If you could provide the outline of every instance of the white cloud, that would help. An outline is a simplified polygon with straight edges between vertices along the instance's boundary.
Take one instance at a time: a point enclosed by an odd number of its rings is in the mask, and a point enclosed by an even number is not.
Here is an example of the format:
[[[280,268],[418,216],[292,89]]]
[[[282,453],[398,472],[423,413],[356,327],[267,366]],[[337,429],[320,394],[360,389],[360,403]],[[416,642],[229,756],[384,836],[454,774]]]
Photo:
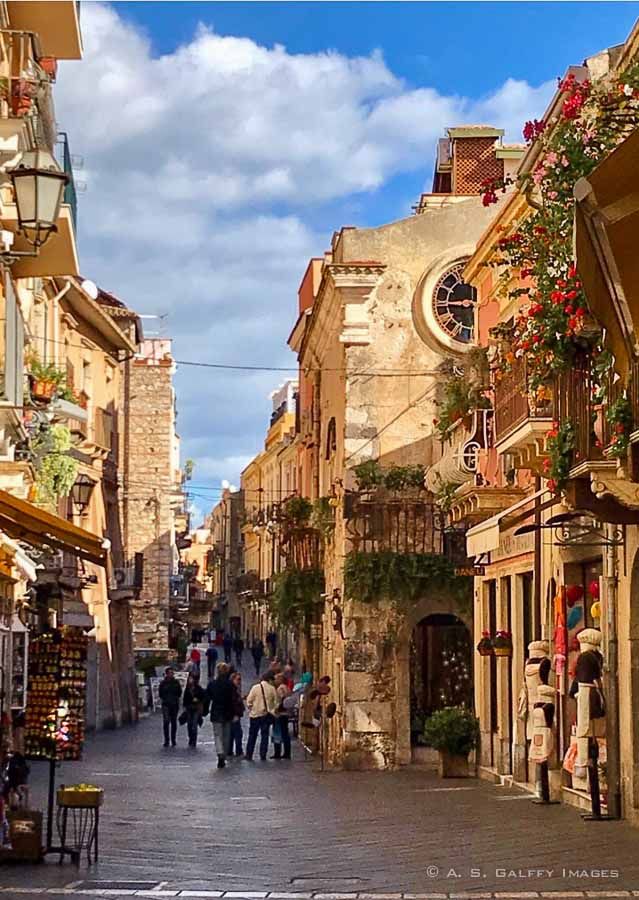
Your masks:
[[[292,365],[284,343],[295,316],[297,287],[309,256],[321,254],[340,218],[319,233],[316,224],[324,203],[351,205],[355,195],[379,189],[397,173],[430,169],[435,140],[453,123],[485,121],[507,128],[509,138],[519,138],[522,121],[542,111],[554,85],[533,86],[510,79],[490,96],[472,99],[408,86],[388,69],[379,51],[366,58],[350,58],[335,52],[294,55],[281,46],[263,47],[248,39],[222,36],[203,26],[175,52],[154,58],[148,40],[108,6],[93,2],[83,7],[84,61],[62,65],[56,88],[57,117],[69,133],[73,152],[85,157],[88,192],[81,196],[80,221],[82,270],[142,312],[169,313],[167,331],[175,337],[175,355],[180,359]],[[269,411],[267,392],[282,376],[186,369],[178,373],[180,424],[186,455],[199,458],[207,478],[237,480],[239,463],[259,449]]]

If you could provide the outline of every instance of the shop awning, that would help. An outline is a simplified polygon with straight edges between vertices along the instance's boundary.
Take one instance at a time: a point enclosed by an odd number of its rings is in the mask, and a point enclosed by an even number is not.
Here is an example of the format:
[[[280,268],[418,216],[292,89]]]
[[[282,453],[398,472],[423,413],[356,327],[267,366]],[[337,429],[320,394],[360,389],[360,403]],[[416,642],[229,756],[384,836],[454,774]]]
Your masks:
[[[59,517],[14,496],[6,491],[0,490],[0,529],[15,539],[21,540],[36,546],[46,546],[67,551],[78,557],[98,565],[105,566],[107,551],[109,545],[107,541]]]
[[[625,379],[632,356],[639,356],[639,254],[636,249],[639,227],[639,129],[636,130],[589,174],[576,183],[574,192],[577,201],[575,216],[575,259],[591,311],[607,332],[607,343],[614,356],[619,374]]]
[[[470,528],[466,533],[467,553],[469,557],[475,557],[489,552],[498,548],[502,532],[517,523],[523,517],[517,516],[515,522],[511,521],[514,514],[547,493],[546,488],[529,495],[497,514]]]

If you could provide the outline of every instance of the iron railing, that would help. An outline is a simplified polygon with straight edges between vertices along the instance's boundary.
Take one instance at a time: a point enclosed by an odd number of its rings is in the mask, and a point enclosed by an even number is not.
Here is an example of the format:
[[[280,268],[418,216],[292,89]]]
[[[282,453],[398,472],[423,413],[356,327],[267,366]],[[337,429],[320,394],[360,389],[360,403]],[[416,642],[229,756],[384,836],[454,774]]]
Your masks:
[[[396,553],[413,554],[441,553],[443,544],[443,520],[441,512],[434,502],[433,495],[429,493],[426,497],[388,498],[352,495],[345,507],[347,534],[353,550],[367,552],[391,551]]]
[[[527,366],[524,359],[515,359],[510,371],[505,372],[494,388],[495,398],[494,420],[495,424],[495,438],[498,443],[527,419],[553,419],[555,415],[555,407],[552,391],[544,389],[539,391],[536,397],[529,395]]]

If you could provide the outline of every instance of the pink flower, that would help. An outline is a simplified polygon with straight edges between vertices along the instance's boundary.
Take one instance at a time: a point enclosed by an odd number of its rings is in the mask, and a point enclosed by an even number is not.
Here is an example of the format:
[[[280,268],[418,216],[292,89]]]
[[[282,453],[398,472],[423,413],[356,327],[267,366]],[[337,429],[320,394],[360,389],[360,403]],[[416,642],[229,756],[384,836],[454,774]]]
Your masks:
[[[558,193],[555,191],[549,191],[547,196],[550,200],[554,200],[558,198]]]
[[[557,163],[559,158],[556,152],[552,151],[547,154],[545,158],[544,163],[551,166]]]

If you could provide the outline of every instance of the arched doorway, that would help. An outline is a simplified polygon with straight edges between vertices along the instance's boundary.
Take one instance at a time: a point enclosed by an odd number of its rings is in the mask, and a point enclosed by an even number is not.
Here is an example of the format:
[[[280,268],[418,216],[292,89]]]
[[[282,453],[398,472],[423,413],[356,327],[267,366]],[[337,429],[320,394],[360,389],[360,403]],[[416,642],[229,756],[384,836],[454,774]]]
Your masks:
[[[472,706],[472,640],[467,626],[457,616],[447,613],[436,613],[424,617],[413,628],[410,645],[410,698],[411,744],[418,743],[425,719],[437,710],[451,706]]]

